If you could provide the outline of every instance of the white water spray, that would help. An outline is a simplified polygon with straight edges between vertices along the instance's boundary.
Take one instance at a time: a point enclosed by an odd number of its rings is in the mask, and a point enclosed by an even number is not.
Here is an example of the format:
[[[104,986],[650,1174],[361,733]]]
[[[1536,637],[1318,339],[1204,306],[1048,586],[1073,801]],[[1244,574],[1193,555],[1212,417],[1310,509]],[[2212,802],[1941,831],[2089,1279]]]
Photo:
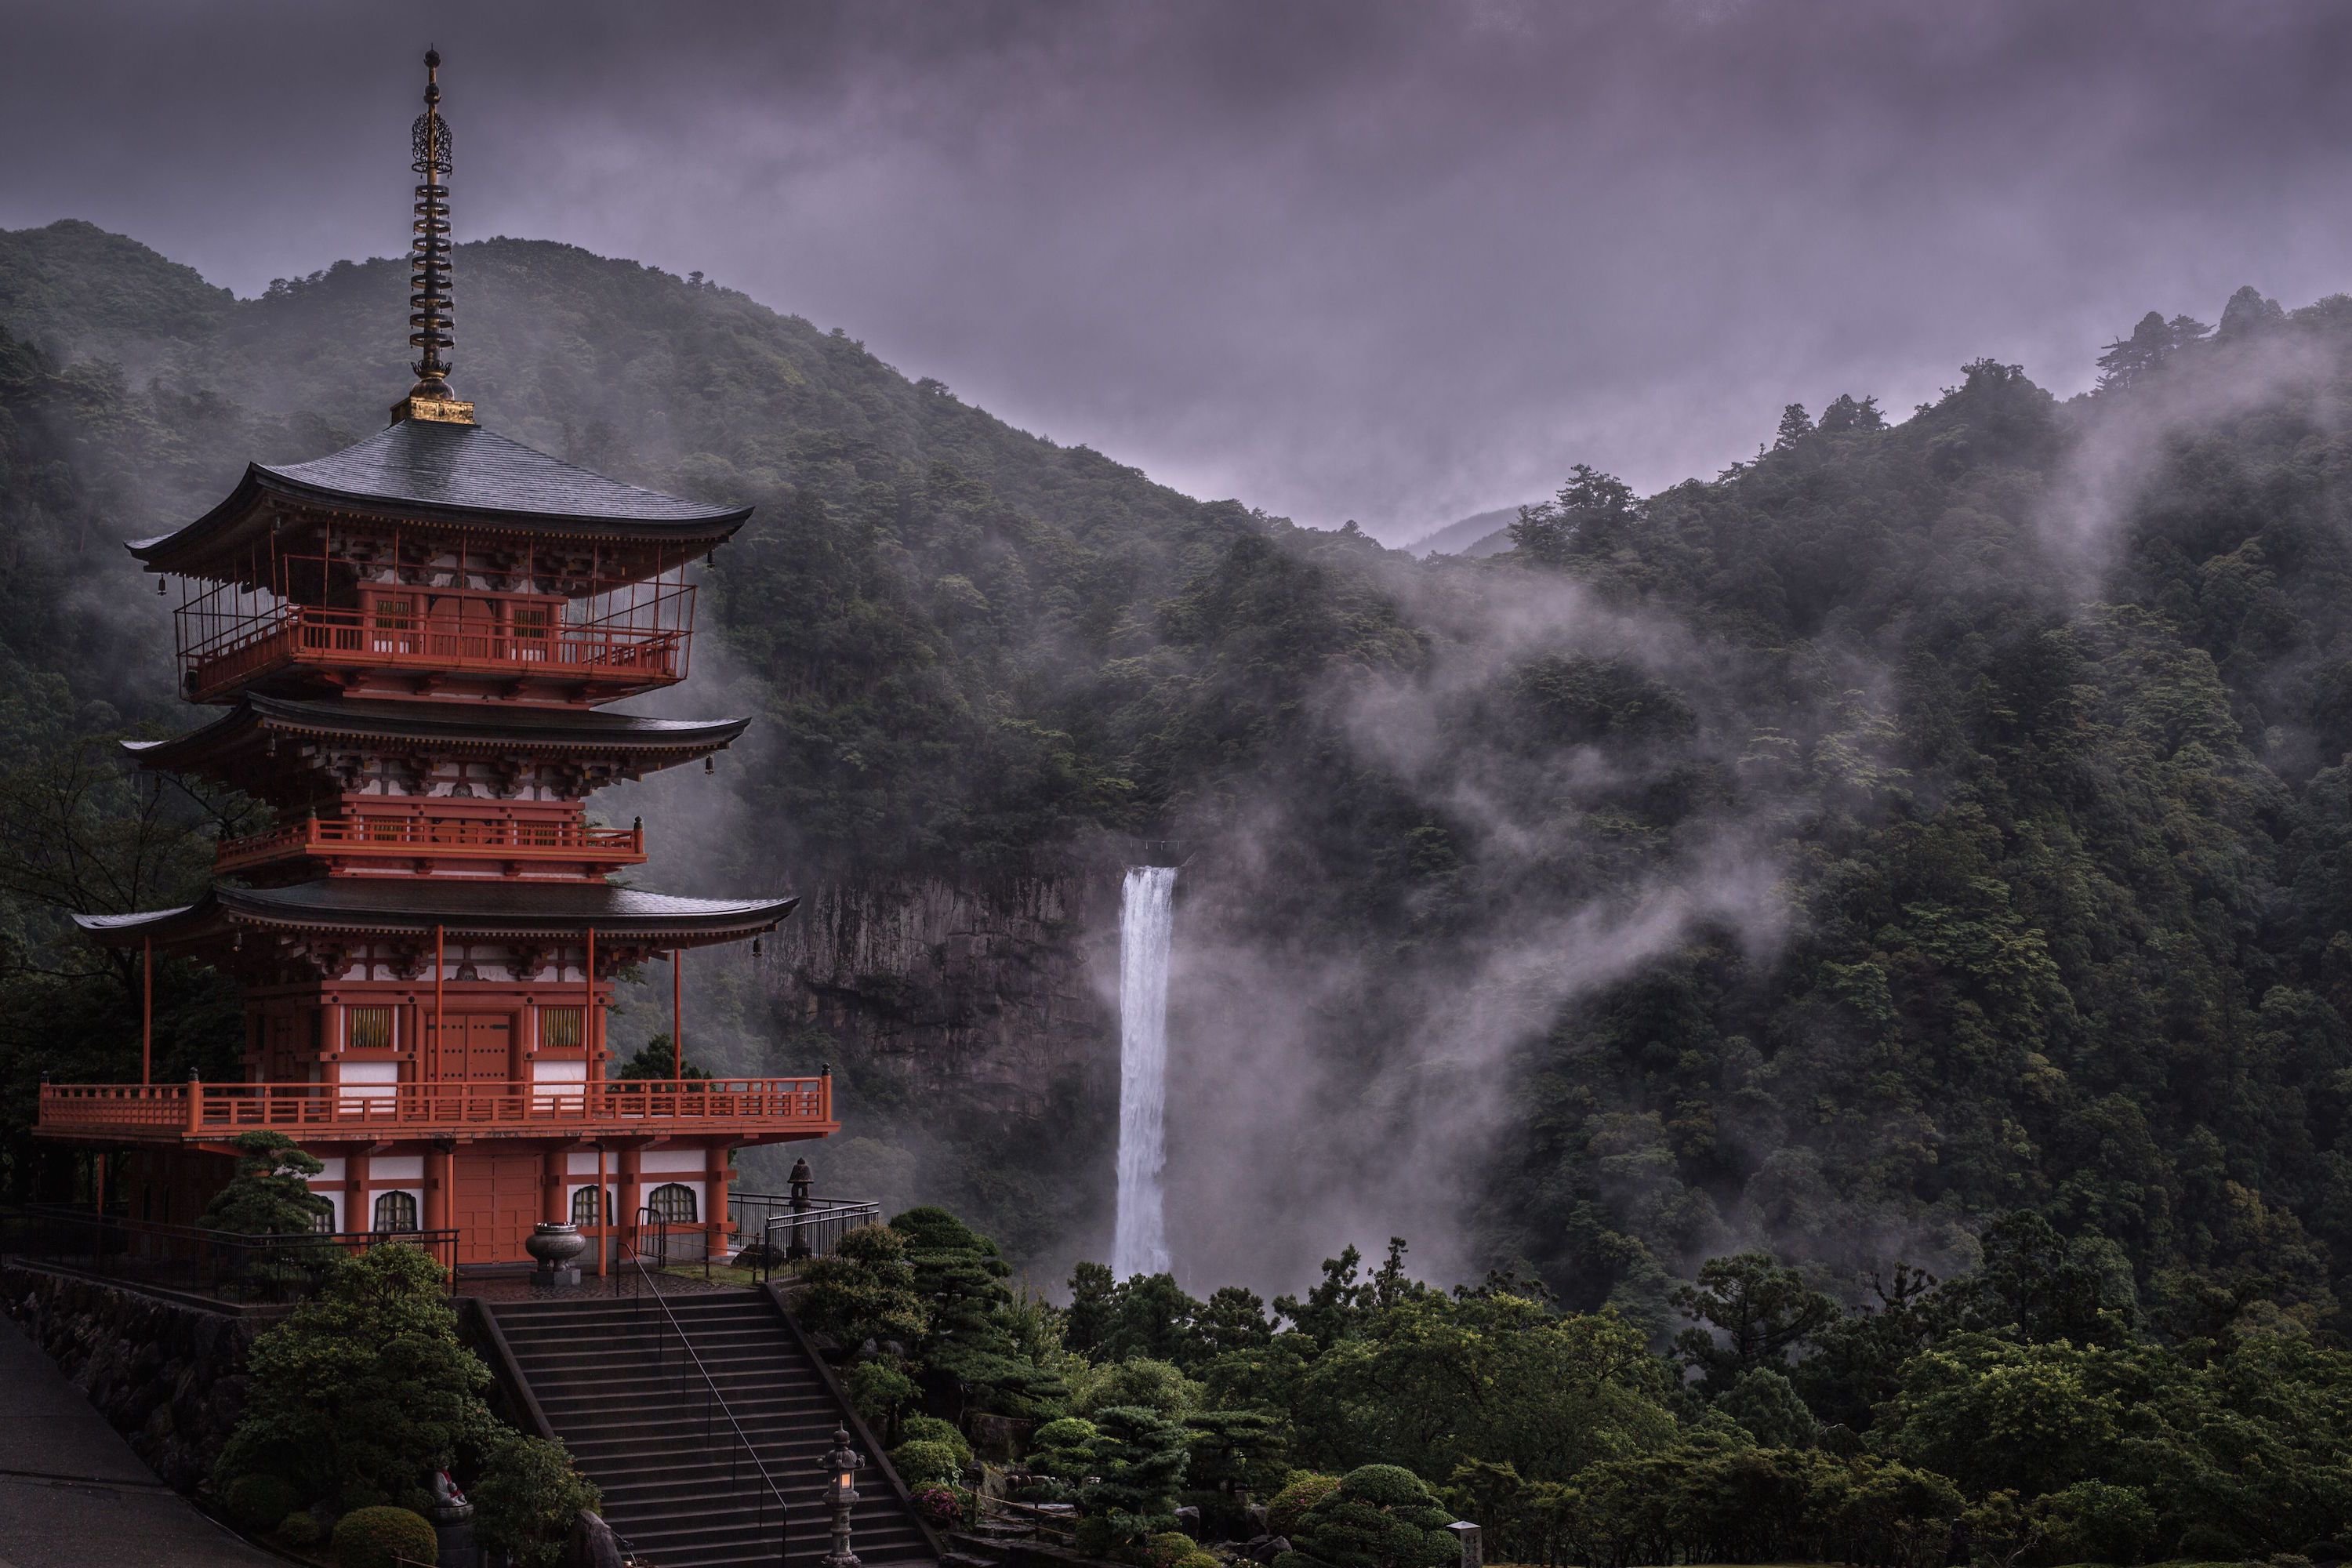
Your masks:
[[[1120,968],[1121,1061],[1116,1218],[1111,1266],[1117,1279],[1170,1271],[1171,1262],[1165,1237],[1163,1195],[1167,989],[1172,925],[1172,893],[1177,872],[1174,867],[1131,867],[1123,883]]]

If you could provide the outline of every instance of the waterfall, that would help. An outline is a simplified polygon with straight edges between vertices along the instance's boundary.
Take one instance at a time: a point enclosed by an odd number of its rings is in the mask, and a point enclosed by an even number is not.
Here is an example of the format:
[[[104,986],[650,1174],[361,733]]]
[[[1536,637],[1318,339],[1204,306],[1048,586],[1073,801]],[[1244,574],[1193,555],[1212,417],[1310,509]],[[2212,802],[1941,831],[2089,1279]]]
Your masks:
[[[1165,1237],[1161,1179],[1165,1163],[1163,1132],[1166,1051],[1166,1002],[1172,922],[1172,892],[1177,872],[1174,867],[1131,867],[1123,884],[1120,962],[1121,1066],[1116,1218],[1111,1266],[1116,1279],[1169,1271],[1171,1261]]]

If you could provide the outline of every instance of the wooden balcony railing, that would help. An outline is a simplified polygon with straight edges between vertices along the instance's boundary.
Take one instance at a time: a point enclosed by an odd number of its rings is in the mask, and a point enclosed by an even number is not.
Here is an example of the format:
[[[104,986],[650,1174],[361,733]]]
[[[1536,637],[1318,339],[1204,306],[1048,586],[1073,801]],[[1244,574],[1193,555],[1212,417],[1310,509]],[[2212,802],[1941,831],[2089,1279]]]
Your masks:
[[[608,865],[638,864],[645,860],[642,827],[609,828],[578,823],[519,820],[429,820],[365,816],[352,818],[312,819],[262,834],[221,842],[215,851],[215,871],[226,872],[298,854],[331,859],[382,855],[405,858],[570,860]]]
[[[310,664],[330,668],[386,667],[436,671],[540,675],[585,685],[604,684],[643,689],[684,679],[690,630],[605,624],[515,625],[467,617],[388,616],[377,613],[283,604],[227,625],[200,638],[184,638],[182,659],[187,695],[199,702],[228,693],[251,679],[290,664]]]
[[[700,1131],[819,1137],[835,1131],[829,1074],[812,1078],[615,1080],[584,1083],[444,1081],[393,1084],[241,1083],[151,1085],[41,1085],[36,1133],[66,1138],[182,1142],[226,1139],[253,1129],[275,1129],[299,1136],[578,1135],[670,1133]]]

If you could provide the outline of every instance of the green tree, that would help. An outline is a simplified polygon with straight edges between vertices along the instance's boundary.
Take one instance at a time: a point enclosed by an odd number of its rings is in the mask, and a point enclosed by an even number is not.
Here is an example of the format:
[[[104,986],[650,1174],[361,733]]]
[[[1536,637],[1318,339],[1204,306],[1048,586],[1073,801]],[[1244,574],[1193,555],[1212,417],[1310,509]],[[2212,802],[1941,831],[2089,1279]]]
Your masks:
[[[1675,1345],[1685,1364],[1700,1373],[1701,1386],[1713,1395],[1727,1393],[1748,1373],[1761,1368],[1786,1373],[1789,1352],[1801,1348],[1840,1317],[1834,1302],[1805,1283],[1801,1273],[1760,1252],[1710,1259],[1701,1267],[1696,1283],[1677,1289],[1673,1299],[1676,1308],[1696,1325],[1678,1335]]]
[[[490,1373],[460,1342],[442,1268],[422,1250],[395,1244],[375,1247],[329,1279],[322,1291],[255,1342],[249,1357],[250,1386],[247,1405],[215,1468],[217,1485],[254,1472],[284,1475],[304,1495],[350,1508],[417,1495],[433,1472],[488,1450],[501,1436],[483,1401]]]

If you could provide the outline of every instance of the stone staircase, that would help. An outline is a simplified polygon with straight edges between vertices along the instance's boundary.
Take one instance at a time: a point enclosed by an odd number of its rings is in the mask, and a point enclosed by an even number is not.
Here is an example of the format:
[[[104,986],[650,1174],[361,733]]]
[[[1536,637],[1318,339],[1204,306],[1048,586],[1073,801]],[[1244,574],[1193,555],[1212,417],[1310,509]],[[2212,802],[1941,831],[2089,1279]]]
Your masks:
[[[700,1568],[780,1563],[780,1536],[793,1564],[811,1563],[828,1551],[830,1520],[822,1460],[845,1412],[771,1296],[760,1290],[669,1295],[667,1307],[785,1501],[789,1526],[780,1533],[772,1500],[761,1527],[761,1480],[751,1464],[730,1458],[741,1451],[724,1415],[710,1415],[704,1382],[683,1355],[658,1303],[648,1298],[586,1297],[573,1300],[486,1303],[509,1349],[514,1368],[552,1428],[604,1494],[604,1517],[642,1561],[660,1568]],[[870,1450],[853,1511],[853,1551],[868,1565],[935,1564],[938,1552]]]

